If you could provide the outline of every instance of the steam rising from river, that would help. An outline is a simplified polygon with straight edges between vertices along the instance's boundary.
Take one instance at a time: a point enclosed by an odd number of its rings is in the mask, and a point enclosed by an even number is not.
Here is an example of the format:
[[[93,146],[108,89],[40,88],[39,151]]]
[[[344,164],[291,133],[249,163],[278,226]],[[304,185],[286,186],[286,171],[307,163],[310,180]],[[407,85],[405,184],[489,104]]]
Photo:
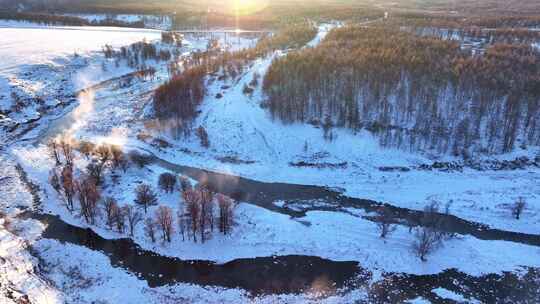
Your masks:
[[[94,110],[95,94],[93,89],[85,90],[78,95],[79,102],[79,106],[73,111],[73,117],[72,115],[74,121],[70,128],[66,132],[67,137],[74,137],[75,133],[87,124],[87,122],[84,118],[88,115],[93,113]]]
[[[61,136],[70,139],[74,139],[81,136],[80,132],[85,129],[91,131],[107,128],[109,124],[114,124],[114,121],[102,121],[102,119],[93,119],[93,116],[100,115],[100,109],[96,105],[96,91],[97,87],[105,83],[99,83],[98,79],[103,76],[103,71],[95,63],[76,74],[73,82],[76,88],[85,88],[78,92],[77,97],[79,104],[70,115],[71,122],[66,130],[62,130]],[[93,136],[87,139],[97,144],[101,144],[106,143],[120,146],[124,146],[127,141],[127,137],[128,129],[121,127],[110,127],[108,134],[97,136]],[[92,123],[97,120],[100,123]],[[91,132],[99,134],[101,132]]]

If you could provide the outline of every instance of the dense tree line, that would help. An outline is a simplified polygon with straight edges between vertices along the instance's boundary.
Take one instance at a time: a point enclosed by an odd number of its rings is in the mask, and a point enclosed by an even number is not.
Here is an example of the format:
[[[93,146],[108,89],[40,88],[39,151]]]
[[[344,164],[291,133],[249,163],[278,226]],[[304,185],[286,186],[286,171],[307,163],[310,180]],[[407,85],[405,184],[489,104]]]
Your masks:
[[[48,14],[28,13],[4,12],[0,12],[0,19],[18,21],[31,22],[46,25],[59,25],[78,26],[89,25],[89,22],[86,20],[81,18],[69,16],[55,15]]]
[[[206,90],[204,81],[207,71],[205,66],[196,66],[189,69],[180,74],[176,75],[163,85],[156,89],[154,96],[153,106],[155,114],[159,120],[166,124],[167,128],[173,131],[173,135],[178,138],[182,133],[186,135],[190,134],[193,120],[197,115],[197,107],[202,101]]]
[[[474,55],[461,49],[459,43],[434,37],[423,37],[386,27],[374,27],[348,26],[331,32],[317,48],[301,50],[275,60],[266,75],[263,86],[268,98],[267,105],[272,115],[288,123],[297,122],[309,122],[323,126],[326,134],[328,129],[334,126],[350,128],[354,130],[364,128],[378,134],[382,145],[414,150],[421,149],[465,155],[478,151],[486,153],[511,151],[519,143],[523,145],[540,145],[540,52],[529,45],[517,44],[495,44],[488,47],[483,55]]]

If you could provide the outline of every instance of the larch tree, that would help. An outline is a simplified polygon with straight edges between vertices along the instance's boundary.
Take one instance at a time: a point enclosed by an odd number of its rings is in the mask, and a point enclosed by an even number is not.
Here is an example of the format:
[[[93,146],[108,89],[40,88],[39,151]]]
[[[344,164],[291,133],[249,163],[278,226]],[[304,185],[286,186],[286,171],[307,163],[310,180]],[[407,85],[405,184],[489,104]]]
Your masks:
[[[145,215],[147,212],[148,207],[152,206],[157,205],[157,197],[156,193],[152,190],[151,186],[146,184],[143,184],[138,186],[135,190],[136,197],[134,202],[144,209]]]
[[[73,172],[73,168],[67,164],[62,170],[61,175],[61,183],[62,189],[66,202],[67,209],[71,212],[74,210],[74,197],[76,193],[77,189],[76,181],[74,179]]]
[[[116,213],[119,207],[118,206],[116,199],[111,197],[108,197],[103,200],[103,208],[105,211],[106,219],[106,223],[110,230],[111,229],[115,223],[115,219]]]
[[[141,213],[134,208],[134,207],[130,205],[127,205],[123,207],[123,211],[126,216],[128,224],[130,236],[134,237],[134,232],[138,224],[142,221],[143,217]]]
[[[95,224],[95,220],[99,213],[98,203],[101,197],[100,192],[95,180],[91,177],[83,177],[78,184],[78,188],[80,208],[80,212],[87,222],[91,224]]]
[[[156,239],[155,235],[156,233],[156,224],[151,218],[147,218],[144,223],[144,231],[147,237],[150,238],[151,242],[154,243],[155,243]]]
[[[173,214],[171,208],[166,206],[161,206],[157,209],[155,215],[156,223],[161,230],[162,234],[163,240],[170,243],[171,241],[171,237],[173,233],[174,229]]]

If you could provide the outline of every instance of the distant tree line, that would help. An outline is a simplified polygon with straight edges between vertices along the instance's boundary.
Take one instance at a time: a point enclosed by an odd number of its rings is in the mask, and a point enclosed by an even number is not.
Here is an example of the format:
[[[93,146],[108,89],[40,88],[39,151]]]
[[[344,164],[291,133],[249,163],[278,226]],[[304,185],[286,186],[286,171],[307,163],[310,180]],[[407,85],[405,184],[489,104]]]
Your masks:
[[[264,50],[268,51],[278,49],[299,48],[305,45],[315,37],[317,33],[317,28],[312,24],[308,22],[303,22],[297,24],[285,26],[275,35],[270,36],[260,40],[256,47],[256,49]]]
[[[44,25],[55,26],[61,25],[66,26],[106,26],[125,27],[144,28],[145,26],[144,22],[140,21],[132,22],[127,22],[110,19],[89,21],[80,17],[60,15],[40,13],[22,13],[16,12],[0,11],[0,19],[17,21],[30,22]]]
[[[540,31],[523,28],[500,28],[486,29],[478,27],[454,28],[424,27],[418,27],[404,26],[399,29],[419,35],[426,36],[431,36],[438,37],[442,39],[451,39],[463,41],[468,38],[472,38],[482,42],[483,45],[491,45],[496,43],[517,44],[515,43],[522,44],[540,42]]]
[[[290,25],[305,22],[305,20],[311,20],[317,23],[326,22],[331,22],[336,20],[351,21],[363,21],[367,19],[376,19],[384,16],[384,11],[374,8],[359,4],[349,3],[343,5],[327,4],[319,1],[311,2],[306,2],[305,5],[298,5],[294,2],[288,3],[279,3],[270,1],[269,6],[261,11],[251,13],[238,15],[234,13],[212,10],[209,13],[205,7],[202,11],[177,11],[176,15],[172,16],[174,29],[197,28],[217,28],[221,27],[232,28],[240,28],[246,30],[274,30],[278,31],[282,28]]]
[[[497,153],[510,151],[517,145],[540,145],[540,52],[528,44],[495,44],[488,47],[483,55],[475,55],[461,49],[459,43],[434,37],[423,37],[386,27],[365,27],[352,25],[332,31],[317,48],[298,51],[276,59],[272,64],[264,78],[263,88],[267,96],[266,105],[273,116],[288,123],[307,122],[322,126],[326,135],[333,126],[346,127],[354,130],[367,129],[378,135],[382,145],[412,150],[422,149],[467,156],[470,152]]]
[[[423,13],[402,12],[400,13],[391,14],[390,18],[387,22],[397,25],[420,27],[456,28],[478,27],[481,28],[531,28],[540,27],[540,16],[536,15],[510,15],[506,14],[495,16],[472,16],[450,15]]]

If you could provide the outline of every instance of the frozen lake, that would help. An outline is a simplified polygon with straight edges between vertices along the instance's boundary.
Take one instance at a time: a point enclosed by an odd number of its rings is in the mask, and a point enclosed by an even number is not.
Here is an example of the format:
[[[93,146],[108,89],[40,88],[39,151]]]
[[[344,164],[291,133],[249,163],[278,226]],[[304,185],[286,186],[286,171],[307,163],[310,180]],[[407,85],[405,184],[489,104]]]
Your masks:
[[[101,50],[102,46],[108,44],[114,47],[121,47],[144,39],[152,40],[161,38],[161,32],[156,30],[107,27],[43,27],[21,22],[0,21],[0,36],[2,40],[0,47],[0,74],[19,68],[23,65],[28,65],[54,63],[55,61],[77,53],[82,54]]]

